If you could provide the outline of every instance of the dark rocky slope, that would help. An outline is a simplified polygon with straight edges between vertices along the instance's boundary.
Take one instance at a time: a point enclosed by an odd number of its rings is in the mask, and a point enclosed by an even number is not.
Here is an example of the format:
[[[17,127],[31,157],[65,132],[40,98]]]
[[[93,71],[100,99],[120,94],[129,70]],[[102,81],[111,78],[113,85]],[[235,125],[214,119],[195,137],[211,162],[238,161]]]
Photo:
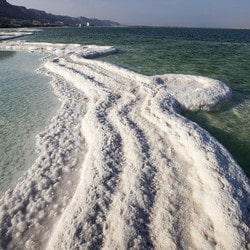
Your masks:
[[[17,6],[9,4],[6,0],[0,0],[0,24],[9,24],[13,19],[18,20],[24,20],[31,21],[35,20],[40,22],[43,23],[55,23],[56,21],[60,21],[64,23],[66,25],[75,25],[81,23],[83,24],[88,22],[93,25],[96,26],[119,26],[119,23],[108,20],[88,19],[90,18],[82,17],[71,17],[67,16],[55,15],[47,13],[44,11],[33,9],[28,9],[25,7],[21,6]]]

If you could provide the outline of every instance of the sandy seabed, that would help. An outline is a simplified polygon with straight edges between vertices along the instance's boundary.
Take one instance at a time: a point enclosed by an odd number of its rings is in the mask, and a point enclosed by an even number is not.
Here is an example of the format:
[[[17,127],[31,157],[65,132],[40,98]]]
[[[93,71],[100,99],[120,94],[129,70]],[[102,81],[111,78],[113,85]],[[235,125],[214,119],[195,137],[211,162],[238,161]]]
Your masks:
[[[114,47],[89,46],[41,43],[30,43],[23,41],[2,41],[0,45],[0,50],[28,51],[44,55],[40,72],[51,76],[51,83],[62,104],[58,113],[52,120],[50,126],[37,136],[37,148],[39,156],[35,163],[19,180],[15,188],[6,192],[0,201],[0,249],[174,249],[250,249],[250,232],[249,228],[250,192],[249,180],[225,148],[220,144],[207,132],[180,114],[185,110],[211,110],[231,96],[231,90],[222,82],[204,77],[172,74],[149,77],[132,72],[107,63],[94,60],[96,56],[103,56],[117,52]]]

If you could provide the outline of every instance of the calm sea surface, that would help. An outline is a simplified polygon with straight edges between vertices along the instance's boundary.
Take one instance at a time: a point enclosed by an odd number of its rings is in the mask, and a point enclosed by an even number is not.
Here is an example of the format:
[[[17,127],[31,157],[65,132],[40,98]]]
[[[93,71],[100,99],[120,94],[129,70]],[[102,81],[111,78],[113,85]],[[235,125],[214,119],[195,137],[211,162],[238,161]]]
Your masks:
[[[48,125],[50,120],[55,113],[59,105],[59,102],[53,93],[53,90],[49,83],[49,78],[40,74],[35,73],[36,68],[40,65],[39,56],[30,53],[18,52],[0,52],[0,196],[8,188],[15,184],[16,180],[22,175],[24,171],[32,165],[37,156],[35,150],[35,135],[44,130],[46,125]]]
[[[71,43],[105,45],[111,45],[119,48],[119,53],[100,59],[146,75],[151,75],[173,73],[189,74],[206,76],[220,80],[228,84],[233,90],[233,97],[230,102],[216,111],[212,112],[189,112],[184,115],[199,124],[208,131],[215,137],[227,148],[250,177],[250,72],[250,30],[195,29],[173,28],[97,28],[92,28],[48,28],[38,32],[33,35],[23,38],[29,41],[60,43]],[[0,71],[2,68],[2,61],[13,60],[8,57],[17,57],[15,60],[20,60],[20,53],[10,55],[6,52],[4,56],[9,58],[1,59],[0,53]],[[45,105],[32,107],[33,111],[39,109],[39,112],[44,112],[44,116],[48,117],[51,111],[45,111],[47,103],[45,98]],[[50,92],[51,90],[46,84],[46,91]],[[10,96],[10,100],[15,100],[16,97]],[[7,81],[13,76],[7,75]],[[54,99],[48,95],[49,101]],[[41,117],[37,117],[38,124]],[[19,87],[17,82],[15,88]],[[15,106],[19,102],[14,102]],[[32,97],[33,92],[29,93]],[[0,89],[2,83],[0,80]],[[37,74],[36,77],[41,78]],[[2,107],[0,109],[6,109]]]

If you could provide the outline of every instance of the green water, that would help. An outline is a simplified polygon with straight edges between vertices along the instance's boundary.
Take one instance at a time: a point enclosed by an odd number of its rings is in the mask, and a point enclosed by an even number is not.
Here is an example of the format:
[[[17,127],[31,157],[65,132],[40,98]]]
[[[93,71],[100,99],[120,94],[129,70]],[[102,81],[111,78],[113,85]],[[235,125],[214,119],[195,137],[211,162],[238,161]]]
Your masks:
[[[190,112],[185,115],[190,119],[196,122],[211,133],[218,140],[229,150],[236,160],[240,166],[242,166],[248,176],[250,177],[250,169],[249,164],[250,160],[250,156],[249,152],[250,148],[250,99],[243,95],[235,91],[232,101],[226,106],[218,111],[214,112]]]
[[[197,29],[173,28],[149,28],[145,27],[135,28],[99,28],[94,28],[83,29],[75,28],[59,28],[46,29],[41,32],[37,32],[34,36],[27,38],[32,41],[88,44],[107,45],[113,45],[119,49],[119,53],[100,59],[143,74],[150,75],[174,73],[200,75],[218,79],[228,84],[233,90],[233,98],[229,103],[218,110],[214,112],[204,112],[186,113],[185,115],[202,126],[221,142],[231,153],[246,173],[250,176],[250,95],[250,30]]]
[[[42,131],[56,112],[59,103],[53,93],[52,88],[49,83],[50,78],[34,72],[39,65],[39,56],[33,54],[21,52],[0,52],[0,138],[0,195],[8,188],[16,183],[17,178],[21,176],[25,170],[31,166],[37,156],[35,150],[35,135]]]

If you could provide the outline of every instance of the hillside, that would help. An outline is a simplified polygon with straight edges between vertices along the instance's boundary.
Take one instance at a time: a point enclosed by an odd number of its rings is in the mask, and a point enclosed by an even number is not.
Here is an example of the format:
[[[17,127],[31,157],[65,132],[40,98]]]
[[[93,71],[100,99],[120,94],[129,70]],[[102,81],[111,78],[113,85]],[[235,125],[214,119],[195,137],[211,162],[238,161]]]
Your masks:
[[[62,22],[66,25],[73,26],[77,24],[83,24],[88,22],[92,25],[97,26],[118,26],[121,24],[109,20],[105,20],[91,19],[84,17],[72,17],[59,15],[55,15],[47,13],[44,11],[33,9],[28,9],[25,7],[21,6],[17,6],[9,4],[6,0],[0,0],[0,24],[9,24],[14,20],[16,20],[20,22],[25,20],[27,24],[30,23],[35,20],[41,23],[41,24],[46,23],[54,24],[56,22]]]

